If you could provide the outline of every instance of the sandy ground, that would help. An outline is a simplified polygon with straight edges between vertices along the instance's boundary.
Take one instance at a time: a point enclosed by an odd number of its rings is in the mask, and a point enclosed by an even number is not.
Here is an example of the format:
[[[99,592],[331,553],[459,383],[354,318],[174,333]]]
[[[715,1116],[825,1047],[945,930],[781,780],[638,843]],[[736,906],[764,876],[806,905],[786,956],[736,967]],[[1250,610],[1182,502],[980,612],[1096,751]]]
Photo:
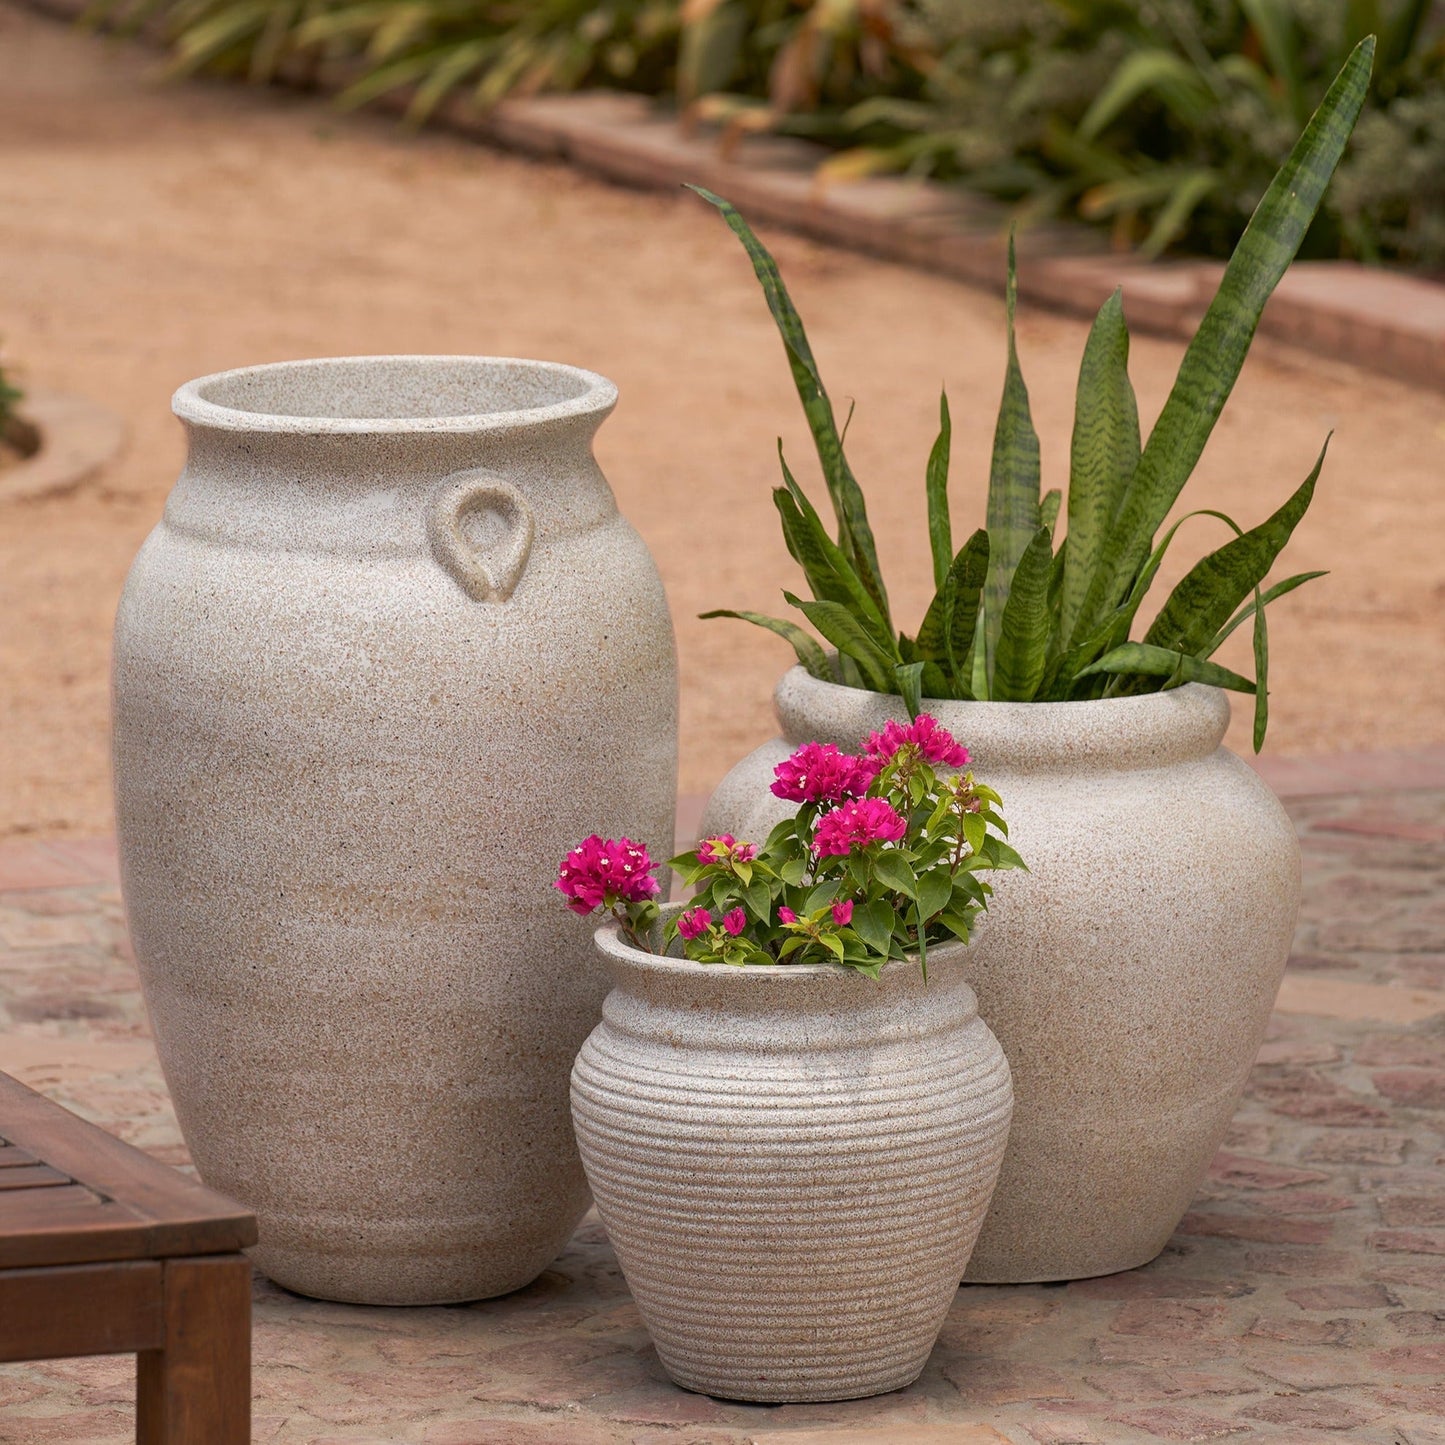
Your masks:
[[[771,734],[770,685],[791,656],[785,645],[738,623],[695,620],[707,606],[781,611],[780,587],[797,585],[770,506],[778,434],[806,476],[809,449],[772,327],[741,251],[709,210],[688,196],[636,194],[447,137],[404,138],[383,118],[340,119],[321,102],[218,85],[158,83],[149,52],[79,34],[0,4],[0,338],[33,383],[92,396],[128,418],[131,440],[120,459],[72,495],[0,511],[0,834],[96,834],[110,829],[107,672],[110,622],[128,561],[158,516],[183,454],[168,396],[186,378],[237,365],[320,354],[464,351],[568,360],[614,377],[623,401],[600,435],[597,453],[621,503],[657,556],[677,622],[683,692],[682,789],[703,792],[746,750]],[[1287,555],[1291,570],[1330,568],[1333,576],[1285,600],[1274,613],[1273,750],[1299,754],[1445,741],[1445,588],[1439,554],[1445,534],[1445,398],[1327,360],[1261,344],[1185,499],[1255,523],[1304,477],[1327,430],[1337,434],[1317,502]],[[979,522],[1003,359],[1002,306],[994,295],[770,232],[836,398],[857,398],[849,451],[866,486],[899,621],[912,631],[928,599],[922,476],[944,381],[956,416],[953,509],[960,536]],[[1046,484],[1063,480],[1082,323],[1031,310],[1020,319],[1020,347],[1043,443]],[[1180,350],[1178,343],[1138,337],[1132,367],[1147,424],[1163,402]],[[1166,583],[1222,532],[1218,523],[1194,522]],[[1246,745],[1247,709],[1238,709],[1233,742]]]

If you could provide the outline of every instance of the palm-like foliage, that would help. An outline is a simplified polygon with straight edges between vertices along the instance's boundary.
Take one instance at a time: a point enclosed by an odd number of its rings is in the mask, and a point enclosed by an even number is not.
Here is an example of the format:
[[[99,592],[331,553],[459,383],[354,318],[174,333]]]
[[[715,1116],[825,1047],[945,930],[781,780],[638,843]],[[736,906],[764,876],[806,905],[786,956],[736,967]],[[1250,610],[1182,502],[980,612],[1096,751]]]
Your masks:
[[[1376,44],[1371,36],[1356,46],[1260,202],[1184,357],[1164,410],[1144,443],[1127,370],[1128,334],[1118,293],[1102,306],[1086,345],[1078,384],[1065,539],[1055,540],[1059,494],[1040,495],[1039,446],[1013,339],[1015,281],[1012,245],[1007,275],[1008,365],[993,447],[986,524],[954,554],[945,492],[951,426],[946,401],[925,480],[936,594],[915,637],[898,632],[892,622],[861,489],[848,466],[832,409],[801,323],[770,255],[728,201],[701,189],[745,245],[777,323],[817,450],[838,527],[835,541],[784,462],[783,485],[774,492],[789,551],[805,574],[813,599],[784,595],[836,650],[836,660],[796,624],[724,610],[705,616],[742,616],[792,640],[801,663],[816,676],[902,696],[915,714],[926,697],[1019,701],[1074,700],[1152,691],[1198,680],[1255,695],[1255,749],[1262,745],[1267,724],[1267,604],[1318,574],[1299,574],[1264,590],[1264,578],[1309,504],[1325,453],[1293,495],[1268,519],[1233,540],[1201,560],[1174,589],[1141,641],[1129,640],[1136,614],[1179,524],[1159,535],[1234,386],[1266,302],[1306,235],[1364,102]],[[1253,621],[1256,679],[1250,680],[1211,660],[1217,648],[1244,621]]]

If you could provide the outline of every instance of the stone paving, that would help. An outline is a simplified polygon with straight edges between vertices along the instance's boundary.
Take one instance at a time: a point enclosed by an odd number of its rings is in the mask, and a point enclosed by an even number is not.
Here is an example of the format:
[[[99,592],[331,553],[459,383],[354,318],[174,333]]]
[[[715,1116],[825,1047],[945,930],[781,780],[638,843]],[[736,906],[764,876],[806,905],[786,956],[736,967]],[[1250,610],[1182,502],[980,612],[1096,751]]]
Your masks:
[[[1237,1118],[1192,1209],[1159,1260],[1133,1273],[1065,1285],[961,1288],[929,1367],[914,1387],[871,1402],[754,1408],[685,1393],[666,1381],[596,1218],[586,1221],[564,1255],[532,1287],[503,1299],[447,1309],[388,1310],[315,1303],[256,1279],[255,1440],[285,1445],[394,1441],[433,1445],[818,1445],[953,1445],[1242,1439],[1441,1445],[1445,1437],[1445,818],[1445,787],[1290,800],[1306,856],[1306,905],[1278,1009]],[[111,844],[74,842],[0,847],[0,1067],[165,1161],[186,1160],[150,1041],[127,946]],[[115,1445],[133,1438],[133,1363],[125,1357],[0,1367],[0,1441],[21,1445],[73,1442]]]

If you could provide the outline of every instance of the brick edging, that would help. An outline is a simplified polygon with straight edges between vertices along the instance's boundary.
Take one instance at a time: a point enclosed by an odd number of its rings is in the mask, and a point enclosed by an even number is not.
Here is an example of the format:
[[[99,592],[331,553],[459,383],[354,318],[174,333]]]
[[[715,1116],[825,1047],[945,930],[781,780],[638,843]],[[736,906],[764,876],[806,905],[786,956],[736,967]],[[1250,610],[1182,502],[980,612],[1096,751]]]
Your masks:
[[[641,96],[603,91],[508,100],[482,115],[459,99],[445,104],[433,118],[443,128],[532,156],[556,159],[623,185],[670,190],[690,180],[726,194],[753,217],[827,242],[998,290],[1005,270],[1002,213],[990,203],[934,182],[883,176],[821,186],[812,173],[824,150],[806,141],[760,136],[743,142],[740,162],[723,158],[714,135],[688,135],[661,107]],[[1445,284],[1407,273],[1346,262],[1297,262],[1283,280],[1263,315],[1261,334],[1423,386],[1445,390]],[[1019,242],[1028,262],[1021,270],[1020,289],[1027,298],[1065,312],[1090,316],[1117,286],[1123,285],[1130,322],[1137,330],[1188,338],[1202,316],[1221,268],[1218,262],[1151,263],[1101,250],[1101,238],[1083,226],[1070,225],[1029,231]],[[75,20],[89,0],[22,0],[30,8],[58,19]],[[321,90],[335,93],[355,74],[339,68],[321,77]],[[407,97],[393,94],[381,104],[394,112],[404,107]]]

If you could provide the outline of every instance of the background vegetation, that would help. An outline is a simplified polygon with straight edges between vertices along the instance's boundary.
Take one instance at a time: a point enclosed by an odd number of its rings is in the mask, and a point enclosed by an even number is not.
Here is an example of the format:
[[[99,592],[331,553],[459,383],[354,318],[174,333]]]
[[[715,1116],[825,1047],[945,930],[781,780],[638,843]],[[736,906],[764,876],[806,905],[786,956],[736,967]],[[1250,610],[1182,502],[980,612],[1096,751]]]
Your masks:
[[[1270,178],[1352,48],[1368,32],[1381,36],[1370,96],[1352,148],[1303,252],[1445,269],[1445,14],[1436,0],[741,0],[98,0],[91,18],[114,27],[159,23],[173,48],[176,69],[211,68],[260,80],[303,80],[339,63],[347,69],[346,106],[405,89],[413,122],[458,93],[485,107],[510,94],[606,85],[673,97],[686,118],[722,121],[725,145],[759,129],[806,135],[837,148],[824,174],[905,171],[957,182],[1007,203],[1023,223],[1069,214],[1107,228],[1121,246],[1228,256]]]
[[[24,393],[7,375],[4,368],[0,366],[0,440],[5,440],[19,402],[23,399]]]

